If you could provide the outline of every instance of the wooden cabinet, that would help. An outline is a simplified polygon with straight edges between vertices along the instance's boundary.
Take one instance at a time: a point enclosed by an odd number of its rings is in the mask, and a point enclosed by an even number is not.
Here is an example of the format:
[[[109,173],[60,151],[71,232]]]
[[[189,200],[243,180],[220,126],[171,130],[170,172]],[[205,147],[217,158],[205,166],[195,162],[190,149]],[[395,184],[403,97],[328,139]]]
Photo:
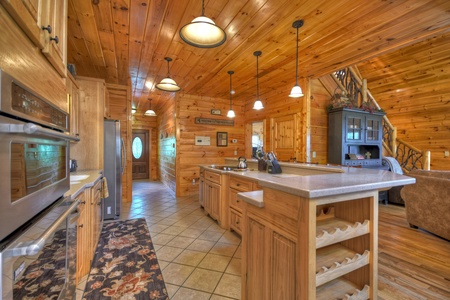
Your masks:
[[[81,192],[76,199],[80,199],[80,204],[78,210],[80,214],[77,233],[77,272],[76,270],[77,285],[81,278],[88,274],[97,245],[102,227],[102,179],[98,179],[94,186]]]
[[[67,22],[68,0],[3,0],[2,4],[28,37],[42,52],[46,57],[50,63],[62,77],[66,77],[67,53]]]
[[[89,272],[90,265],[89,264],[89,250],[88,243],[89,243],[87,231],[89,228],[88,224],[89,220],[88,217],[88,213],[86,209],[86,198],[85,191],[82,191],[75,200],[79,199],[80,203],[78,207],[78,211],[80,215],[78,220],[77,237],[77,257],[76,280],[76,284],[78,284],[79,280],[85,275]]]
[[[230,174],[229,188],[228,195],[229,199],[230,221],[230,228],[240,235],[242,235],[242,216],[245,205],[242,201],[238,199],[237,194],[240,192],[246,192],[261,189],[257,184],[257,183],[253,181],[235,177]]]
[[[80,104],[79,99],[79,88],[78,84],[72,76],[68,72],[68,79],[66,82],[67,95],[67,99],[69,107],[70,123],[70,134],[74,136],[79,136],[79,108]]]
[[[247,204],[243,214],[242,259],[242,299],[348,299],[370,299],[377,299],[377,244],[378,192],[373,191],[309,199],[264,187],[264,207],[260,208]]]
[[[204,191],[205,187],[204,180],[205,182],[204,172],[205,172],[204,168],[200,168],[199,188],[199,203],[201,207],[204,207]]]
[[[216,220],[220,223],[221,222],[220,215],[221,211],[220,206],[222,199],[221,195],[222,193],[221,178],[221,174],[208,171],[205,171],[204,189],[203,202],[203,206],[205,210],[212,218]]]
[[[343,108],[332,110],[329,114],[328,135],[328,163],[355,166],[381,166],[382,152],[382,119],[385,113],[371,113],[364,111],[354,110]]]

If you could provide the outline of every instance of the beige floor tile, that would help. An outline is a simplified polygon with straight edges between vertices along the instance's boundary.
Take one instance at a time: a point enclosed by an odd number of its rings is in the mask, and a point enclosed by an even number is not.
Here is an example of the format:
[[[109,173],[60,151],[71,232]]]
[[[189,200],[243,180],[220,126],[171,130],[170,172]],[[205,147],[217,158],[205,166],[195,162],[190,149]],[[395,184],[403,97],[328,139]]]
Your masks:
[[[214,294],[216,294],[220,295],[237,299],[240,299],[241,295],[241,278],[242,277],[229,274],[223,274],[223,275],[218,285],[214,291]]]
[[[228,244],[224,243],[219,243],[218,241],[210,251],[211,253],[221,255],[228,256],[232,257],[235,253],[238,247],[237,245]]]
[[[171,261],[177,257],[183,250],[184,249],[173,247],[167,246],[163,246],[163,247],[156,251],[157,259],[160,260]]]
[[[222,272],[224,272],[226,269],[231,259],[231,257],[224,256],[208,253],[203,259],[198,266],[198,267],[206,269],[211,270]]]
[[[225,269],[225,273],[241,276],[241,259],[233,258],[232,258],[226,270]]]
[[[195,240],[194,238],[190,238],[186,237],[177,236],[168,243],[166,244],[169,246],[181,248],[185,249],[187,247]]]
[[[236,299],[231,298],[218,295],[213,294],[210,299],[211,300],[228,300],[232,299],[234,300]]]
[[[186,280],[192,272],[194,269],[194,267],[174,263],[170,263],[162,272],[164,280],[165,283],[169,283],[175,285],[181,286]]]
[[[186,288],[182,287],[177,291],[177,293],[170,299],[177,300],[209,300],[212,294],[204,292]]]
[[[241,237],[237,234],[233,232],[227,231],[225,232],[224,232],[222,236],[219,240],[218,242],[222,243],[226,243],[236,245],[240,245],[241,241]]]
[[[166,266],[170,264],[170,262],[162,260],[158,260],[158,264],[159,264],[161,270],[163,270]]]
[[[172,299],[172,298],[178,290],[181,287],[176,285],[165,283],[167,292],[170,299]]]
[[[206,255],[206,253],[187,249],[185,249],[182,253],[173,260],[173,262],[193,266],[197,266],[202,260]]]
[[[204,231],[203,229],[189,228],[188,228],[183,231],[183,232],[179,234],[181,236],[193,238],[198,238]]]
[[[153,244],[158,245],[165,245],[169,242],[176,237],[176,235],[172,235],[161,233],[157,234],[154,234],[152,238],[152,240]]]
[[[208,230],[204,232],[197,238],[204,240],[207,240],[216,242],[222,237],[222,233],[214,231],[210,231]]]
[[[197,239],[188,246],[187,249],[204,252],[209,252],[215,244],[215,242],[204,240]]]
[[[210,231],[219,232],[217,233],[222,233],[222,234],[226,232],[226,230],[220,227],[217,223],[214,223],[210,225],[207,230]]]
[[[148,228],[152,236],[153,234],[154,233],[159,233],[163,231],[169,227],[170,226],[158,224],[154,224],[148,227]]]
[[[182,232],[188,228],[186,227],[174,226],[170,226],[161,233],[173,235],[178,235]]]
[[[223,273],[219,272],[213,271],[196,268],[189,277],[183,285],[185,287],[203,291],[205,292],[212,293],[216,287]]]
[[[240,258],[238,259],[242,258],[242,246],[240,245],[236,251],[233,257],[236,258]]]

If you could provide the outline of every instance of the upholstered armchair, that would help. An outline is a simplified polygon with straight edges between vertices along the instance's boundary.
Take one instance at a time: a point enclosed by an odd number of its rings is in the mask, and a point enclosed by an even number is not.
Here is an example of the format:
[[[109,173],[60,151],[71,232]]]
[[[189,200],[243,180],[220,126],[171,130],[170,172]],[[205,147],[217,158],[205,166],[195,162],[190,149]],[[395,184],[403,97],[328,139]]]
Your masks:
[[[407,220],[411,227],[420,228],[428,231],[446,239],[450,240],[450,171],[436,171],[414,170],[406,175],[416,178],[416,183],[412,185],[406,185],[401,191],[402,198],[405,202],[406,216]]]

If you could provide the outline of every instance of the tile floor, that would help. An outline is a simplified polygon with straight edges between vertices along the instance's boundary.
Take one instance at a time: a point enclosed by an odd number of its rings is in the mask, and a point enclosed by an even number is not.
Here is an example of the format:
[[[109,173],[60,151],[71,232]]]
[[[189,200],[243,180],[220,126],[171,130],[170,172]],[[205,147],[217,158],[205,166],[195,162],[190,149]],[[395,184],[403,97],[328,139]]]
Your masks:
[[[128,203],[122,208],[121,219],[145,218],[147,222],[170,299],[179,300],[193,299],[197,300],[208,299],[216,300],[223,299],[240,299],[241,286],[240,277],[241,256],[240,237],[236,234],[223,229],[213,220],[204,214],[203,210],[199,207],[198,196],[177,198],[162,183],[139,180],[133,182],[133,196],[132,203]],[[77,288],[77,299],[81,299],[85,283],[84,279]]]

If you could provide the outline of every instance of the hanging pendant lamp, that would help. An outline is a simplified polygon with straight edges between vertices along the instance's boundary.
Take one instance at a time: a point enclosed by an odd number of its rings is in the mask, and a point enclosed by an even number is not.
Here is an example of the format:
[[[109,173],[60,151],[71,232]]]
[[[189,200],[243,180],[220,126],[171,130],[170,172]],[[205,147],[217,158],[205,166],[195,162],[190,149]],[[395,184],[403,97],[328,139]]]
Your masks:
[[[176,92],[180,90],[181,88],[178,86],[174,80],[170,78],[169,65],[169,64],[172,60],[170,57],[166,57],[164,58],[167,62],[168,70],[166,78],[162,79],[160,83],[156,85],[156,89],[157,88],[160,90],[170,92]]]
[[[256,76],[256,80],[257,84],[256,85],[257,89],[256,98],[257,99],[254,103],[253,109],[258,110],[260,110],[264,108],[262,103],[260,99],[259,98],[259,79],[258,68],[259,70],[258,63],[258,57],[263,53],[260,51],[256,51],[252,54],[255,56],[256,56],[256,67],[257,65],[256,71],[257,69]]]
[[[296,98],[303,97],[304,95],[302,90],[298,83],[298,62],[299,34],[299,28],[303,26],[304,23],[303,20],[297,20],[291,25],[297,30],[296,47],[296,83],[292,89],[290,94],[289,97]]]
[[[230,109],[227,114],[228,119],[229,118],[233,118],[235,117],[235,113],[232,108],[232,95],[234,92],[232,88],[232,76],[234,73],[234,71],[228,71],[228,73],[230,76]]]
[[[202,0],[202,15],[196,18],[190,23],[185,25],[180,29],[179,34],[183,41],[192,46],[200,48],[212,48],[217,47],[223,44],[226,40],[226,34],[224,30],[218,26],[210,19],[204,16],[204,0]]]
[[[157,116],[155,112],[152,109],[151,100],[153,99],[149,98],[148,100],[150,101],[150,109],[145,111],[147,112],[144,113],[145,116]]]

